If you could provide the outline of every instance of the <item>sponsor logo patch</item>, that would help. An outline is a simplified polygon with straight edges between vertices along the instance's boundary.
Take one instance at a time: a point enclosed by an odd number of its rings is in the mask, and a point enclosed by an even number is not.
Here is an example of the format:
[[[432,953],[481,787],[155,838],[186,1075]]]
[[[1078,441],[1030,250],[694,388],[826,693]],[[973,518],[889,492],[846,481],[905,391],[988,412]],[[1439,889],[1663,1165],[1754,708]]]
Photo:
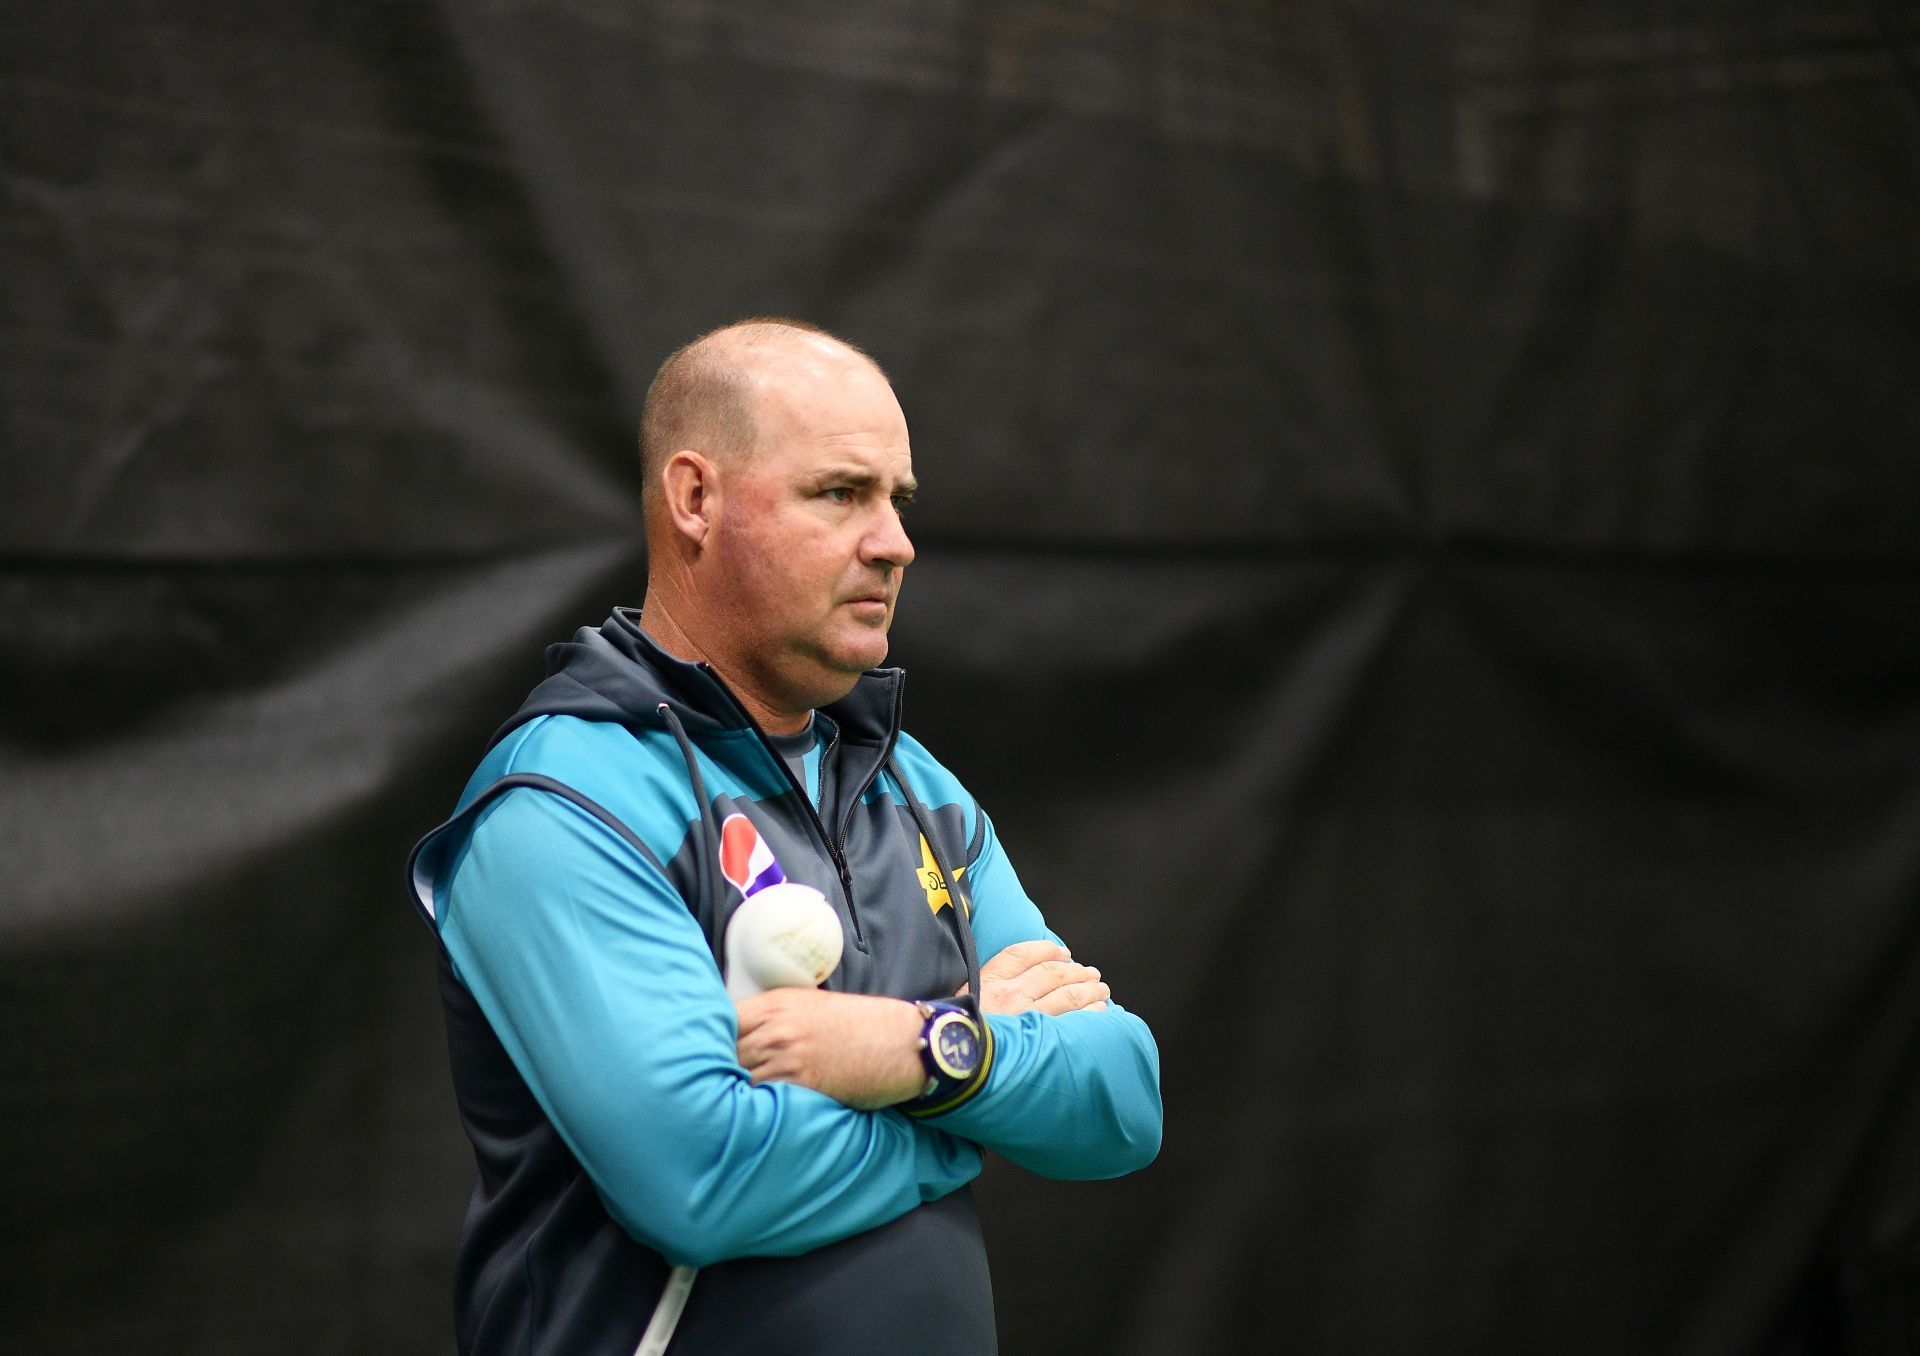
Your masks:
[[[771,885],[785,882],[784,872],[752,821],[743,814],[733,812],[722,822],[719,857],[722,875],[744,896],[750,896]]]

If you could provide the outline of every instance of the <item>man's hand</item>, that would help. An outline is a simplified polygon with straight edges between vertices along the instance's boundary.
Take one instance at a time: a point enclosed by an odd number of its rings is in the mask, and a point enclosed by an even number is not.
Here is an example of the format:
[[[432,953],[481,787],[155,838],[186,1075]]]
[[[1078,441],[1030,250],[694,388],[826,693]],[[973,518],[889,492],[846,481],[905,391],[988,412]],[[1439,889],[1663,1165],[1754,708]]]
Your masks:
[[[1066,949],[1050,941],[1034,940],[1010,945],[980,967],[982,1013],[1009,1015],[1031,1010],[1053,1015],[1079,1010],[1103,1010],[1111,993],[1097,969],[1075,963]]]
[[[771,990],[738,1002],[738,1059],[757,1083],[780,1081],[811,1087],[855,1109],[870,1110],[895,1104],[920,1095],[927,1077],[918,1052],[923,1020],[913,1004],[899,999],[790,987]]]

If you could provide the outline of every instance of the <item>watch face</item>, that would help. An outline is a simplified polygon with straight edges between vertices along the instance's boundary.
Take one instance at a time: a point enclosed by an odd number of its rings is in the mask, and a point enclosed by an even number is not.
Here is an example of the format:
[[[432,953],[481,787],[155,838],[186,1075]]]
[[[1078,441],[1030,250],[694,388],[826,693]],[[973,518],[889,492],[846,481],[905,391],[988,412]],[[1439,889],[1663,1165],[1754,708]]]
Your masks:
[[[935,1061],[947,1078],[964,1079],[974,1073],[980,1058],[980,1040],[969,1019],[963,1013],[944,1013],[935,1021],[930,1046]]]

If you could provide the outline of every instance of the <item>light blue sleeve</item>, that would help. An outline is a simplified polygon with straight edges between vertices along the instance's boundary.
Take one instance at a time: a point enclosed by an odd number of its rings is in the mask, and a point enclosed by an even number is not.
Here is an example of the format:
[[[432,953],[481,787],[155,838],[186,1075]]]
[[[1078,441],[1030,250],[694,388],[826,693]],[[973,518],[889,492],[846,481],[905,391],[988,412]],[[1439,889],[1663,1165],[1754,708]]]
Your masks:
[[[1052,1178],[1085,1180],[1118,1176],[1146,1166],[1159,1152],[1163,1119],[1157,1046],[1145,1022],[1112,1002],[1104,1011],[986,1017],[993,1034],[993,1063],[981,1091],[963,1105],[929,1121],[991,1149],[1030,1171]],[[1038,908],[1027,895],[982,811],[983,845],[968,869],[976,949],[983,962],[1015,942],[1044,939],[1065,943],[1048,928]]]
[[[698,1265],[749,1255],[796,1255],[883,1224],[970,1181],[981,1168],[977,1148],[893,1111],[859,1112],[798,1084],[753,1085],[736,1058],[737,1020],[699,926],[658,868],[591,816],[557,795],[521,787],[485,808],[442,882],[441,934],[460,980],[470,989],[522,1075],[624,1229],[678,1264]]]

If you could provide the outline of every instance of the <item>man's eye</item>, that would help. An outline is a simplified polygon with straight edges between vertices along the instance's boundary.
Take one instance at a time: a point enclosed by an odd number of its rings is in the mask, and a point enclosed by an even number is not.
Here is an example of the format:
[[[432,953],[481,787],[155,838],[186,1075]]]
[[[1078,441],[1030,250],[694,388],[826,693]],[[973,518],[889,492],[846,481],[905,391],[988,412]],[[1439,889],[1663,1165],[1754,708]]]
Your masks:
[[[904,516],[913,503],[912,497],[907,496],[892,496],[892,504],[897,514]]]
[[[837,503],[847,503],[852,501],[854,493],[849,487],[834,487],[823,491],[823,496]]]

